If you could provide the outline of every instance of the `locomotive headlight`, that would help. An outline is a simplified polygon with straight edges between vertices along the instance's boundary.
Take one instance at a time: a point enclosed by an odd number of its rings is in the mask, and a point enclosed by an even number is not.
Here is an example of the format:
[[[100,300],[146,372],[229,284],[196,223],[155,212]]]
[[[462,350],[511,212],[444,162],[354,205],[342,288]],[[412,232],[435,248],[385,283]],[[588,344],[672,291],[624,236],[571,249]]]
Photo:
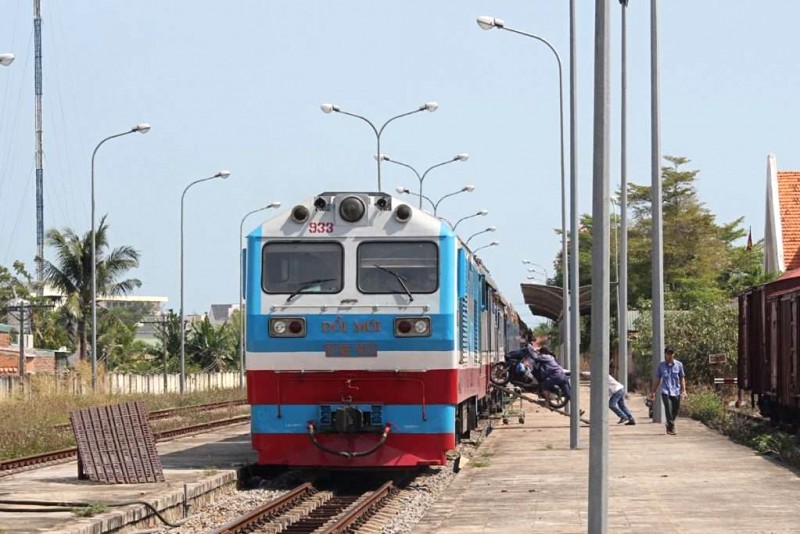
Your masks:
[[[429,317],[401,317],[395,319],[394,326],[394,332],[396,337],[426,337],[431,335],[431,325]]]
[[[272,337],[305,337],[306,333],[306,323],[304,318],[288,317],[282,317],[278,318],[271,318],[269,322],[269,335]]]
[[[348,222],[353,223],[362,219],[366,211],[366,207],[364,203],[360,198],[351,196],[346,198],[339,203],[339,214],[342,219]]]
[[[277,334],[283,334],[286,332],[287,326],[286,322],[282,321],[275,321],[273,324],[273,331]]]

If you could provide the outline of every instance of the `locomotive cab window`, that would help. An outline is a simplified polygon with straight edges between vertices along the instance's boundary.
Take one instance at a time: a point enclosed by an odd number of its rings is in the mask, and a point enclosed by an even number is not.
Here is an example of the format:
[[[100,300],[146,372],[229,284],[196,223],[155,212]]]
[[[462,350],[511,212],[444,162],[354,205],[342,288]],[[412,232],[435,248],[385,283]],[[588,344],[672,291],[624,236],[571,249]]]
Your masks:
[[[315,242],[279,242],[267,243],[262,250],[263,271],[262,276],[262,286],[265,293],[278,294],[319,293],[339,293],[343,288],[343,249],[339,243],[314,241]]]
[[[358,288],[364,294],[411,293],[434,293],[438,288],[438,246],[432,242],[405,242],[392,241],[388,242],[364,242],[358,248]]]

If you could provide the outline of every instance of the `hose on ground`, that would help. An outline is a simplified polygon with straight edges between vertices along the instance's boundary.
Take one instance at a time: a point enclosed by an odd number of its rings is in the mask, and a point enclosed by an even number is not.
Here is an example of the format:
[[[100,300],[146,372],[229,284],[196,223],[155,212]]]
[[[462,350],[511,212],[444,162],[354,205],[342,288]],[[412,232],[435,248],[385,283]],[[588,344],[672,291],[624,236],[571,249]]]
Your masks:
[[[154,506],[147,502],[143,501],[134,501],[117,503],[87,502],[59,502],[27,500],[8,500],[4,499],[0,501],[0,505],[27,505],[43,507],[50,507],[49,509],[35,508],[6,508],[0,507],[0,511],[5,512],[30,512],[34,513],[51,512],[72,512],[76,508],[102,507],[113,508],[137,505],[141,505],[147,507],[161,522],[170,527],[177,527],[186,522],[186,519],[181,519],[174,523],[170,522],[159,513]]]

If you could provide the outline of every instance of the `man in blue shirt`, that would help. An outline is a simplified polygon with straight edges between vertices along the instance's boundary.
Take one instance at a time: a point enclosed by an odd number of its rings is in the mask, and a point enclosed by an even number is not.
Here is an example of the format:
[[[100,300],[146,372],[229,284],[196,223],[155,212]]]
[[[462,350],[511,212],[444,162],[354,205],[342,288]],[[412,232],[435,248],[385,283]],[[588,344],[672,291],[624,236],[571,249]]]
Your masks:
[[[674,358],[674,349],[668,346],[665,350],[665,360],[659,364],[653,384],[653,397],[656,392],[660,392],[665,411],[666,421],[666,428],[667,434],[675,435],[675,419],[677,418],[680,406],[680,399],[686,395],[686,385],[684,369],[682,363]]]

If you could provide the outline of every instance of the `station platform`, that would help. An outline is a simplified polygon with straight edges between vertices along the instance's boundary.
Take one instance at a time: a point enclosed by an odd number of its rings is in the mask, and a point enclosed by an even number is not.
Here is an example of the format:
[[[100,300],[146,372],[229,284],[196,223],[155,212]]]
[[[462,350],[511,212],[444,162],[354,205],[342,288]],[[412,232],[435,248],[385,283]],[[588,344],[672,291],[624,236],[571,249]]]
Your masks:
[[[636,426],[616,425],[618,418],[609,410],[608,531],[631,533],[671,532],[676,533],[800,533],[800,476],[792,470],[758,454],[691,419],[679,418],[676,423],[677,436],[666,435],[664,425],[650,422],[642,396],[632,395],[627,403],[637,420]],[[528,403],[525,425],[512,418],[507,426],[498,422],[477,453],[412,530],[413,534],[530,533],[536,532],[583,533],[588,531],[589,426],[581,425],[579,450],[569,449],[569,418]],[[582,387],[581,407],[589,418],[589,387]]]
[[[238,468],[256,462],[256,454],[250,447],[249,422],[210,432],[157,444],[165,479],[164,483],[109,485],[78,480],[76,461],[28,471],[0,478],[0,509],[13,508],[1,502],[5,500],[105,503],[110,504],[144,500],[153,505],[168,520],[175,521],[183,517],[184,492],[190,504],[198,504],[235,489]],[[92,534],[110,531],[129,525],[128,530],[132,531],[163,526],[143,505],[133,505],[120,508],[114,507],[94,517],[80,518],[68,511],[58,512],[14,512],[0,511],[0,532],[6,534],[45,533]]]

